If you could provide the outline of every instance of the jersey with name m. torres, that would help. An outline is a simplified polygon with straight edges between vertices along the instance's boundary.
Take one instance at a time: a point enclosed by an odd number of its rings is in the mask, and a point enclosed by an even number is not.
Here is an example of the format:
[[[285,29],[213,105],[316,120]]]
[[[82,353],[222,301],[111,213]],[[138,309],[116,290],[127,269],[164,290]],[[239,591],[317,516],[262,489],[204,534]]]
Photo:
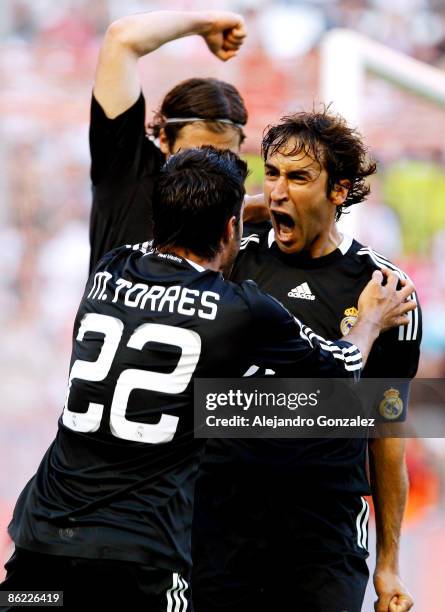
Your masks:
[[[138,245],[117,248],[103,258],[89,280],[74,325],[72,358],[67,395],[56,438],[46,453],[39,468],[18,499],[9,531],[17,546],[36,551],[75,557],[116,559],[181,571],[190,565],[190,540],[194,487],[203,441],[193,437],[193,377],[239,377],[253,361],[287,374],[357,377],[361,370],[361,355],[355,346],[345,342],[330,343],[318,338],[308,339],[311,332],[274,299],[261,293],[252,281],[238,285],[224,280],[221,275],[173,254],[152,252]]]

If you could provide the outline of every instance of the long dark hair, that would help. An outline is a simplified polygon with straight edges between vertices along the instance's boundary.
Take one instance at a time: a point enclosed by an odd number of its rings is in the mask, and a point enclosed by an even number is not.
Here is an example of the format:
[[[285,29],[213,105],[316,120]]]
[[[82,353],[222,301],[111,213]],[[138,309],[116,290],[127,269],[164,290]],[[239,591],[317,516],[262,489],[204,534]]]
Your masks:
[[[243,127],[247,123],[248,115],[243,99],[237,89],[231,84],[212,78],[191,78],[180,83],[167,93],[150,127],[153,134],[157,139],[162,127],[164,129],[169,145],[173,145],[181,128],[188,123],[186,118],[201,117],[206,123],[206,127],[216,132],[221,132],[227,129],[235,129],[239,131],[241,145],[245,137],[242,127],[230,126],[215,120],[220,119],[226,119]],[[171,118],[184,118],[184,123],[166,124],[165,120]]]

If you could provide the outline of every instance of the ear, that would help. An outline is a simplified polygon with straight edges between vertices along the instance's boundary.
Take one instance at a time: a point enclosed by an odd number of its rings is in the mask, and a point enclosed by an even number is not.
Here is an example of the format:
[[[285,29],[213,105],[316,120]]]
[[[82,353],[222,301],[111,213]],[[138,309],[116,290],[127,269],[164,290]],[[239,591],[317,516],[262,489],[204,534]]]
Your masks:
[[[227,222],[222,237],[222,242],[224,243],[228,243],[232,241],[235,235],[236,229],[236,220],[235,216],[232,216]]]
[[[169,142],[166,136],[164,128],[161,128],[159,134],[159,146],[162,153],[168,158],[171,154],[169,143]]]
[[[351,182],[347,179],[342,179],[335,183],[333,188],[330,193],[329,198],[332,203],[337,206],[341,206],[345,201],[348,195],[348,193],[351,187]]]

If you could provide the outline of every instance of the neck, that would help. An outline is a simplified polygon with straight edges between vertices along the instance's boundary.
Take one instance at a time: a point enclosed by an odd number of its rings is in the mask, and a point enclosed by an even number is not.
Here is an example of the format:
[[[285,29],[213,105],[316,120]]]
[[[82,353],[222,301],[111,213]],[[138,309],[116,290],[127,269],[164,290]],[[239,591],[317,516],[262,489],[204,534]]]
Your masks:
[[[220,257],[218,256],[211,260],[203,258],[197,255],[188,249],[176,246],[168,247],[169,246],[158,249],[160,253],[170,253],[191,261],[207,269],[215,271],[220,271],[221,267]]]
[[[330,227],[328,231],[323,232],[317,236],[308,249],[311,258],[318,258],[330,254],[338,247],[342,240],[342,236],[338,229],[336,223]]]

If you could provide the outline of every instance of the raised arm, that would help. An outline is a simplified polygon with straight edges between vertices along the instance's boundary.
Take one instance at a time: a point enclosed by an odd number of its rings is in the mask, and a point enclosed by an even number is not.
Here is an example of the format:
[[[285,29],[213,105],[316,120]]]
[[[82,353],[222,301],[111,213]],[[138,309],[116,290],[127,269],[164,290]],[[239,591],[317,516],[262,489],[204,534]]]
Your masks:
[[[137,65],[139,58],[155,50],[167,42],[190,35],[201,35],[205,40],[210,51],[220,59],[225,61],[235,56],[246,35],[243,18],[238,14],[227,12],[192,12],[158,11],[149,13],[129,16],[120,19],[111,24],[107,31],[100,52],[95,78],[94,95],[108,118],[115,118],[133,105],[139,97],[141,89]]]

